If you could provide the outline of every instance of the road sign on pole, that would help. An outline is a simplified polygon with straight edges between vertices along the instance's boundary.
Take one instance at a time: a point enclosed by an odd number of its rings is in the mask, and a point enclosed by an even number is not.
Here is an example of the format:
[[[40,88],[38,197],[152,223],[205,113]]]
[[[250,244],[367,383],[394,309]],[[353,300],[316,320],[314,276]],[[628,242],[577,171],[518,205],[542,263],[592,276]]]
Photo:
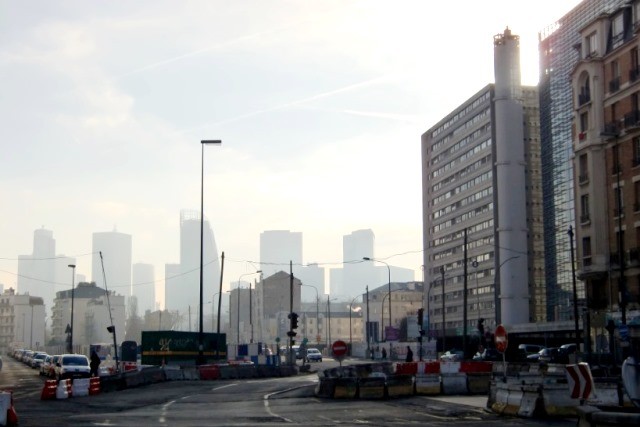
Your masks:
[[[341,365],[343,359],[346,354],[348,349],[347,345],[344,341],[338,340],[339,341],[335,341],[332,345],[332,351],[334,358],[340,362]]]
[[[497,325],[494,335],[494,341],[496,350],[502,353],[506,351],[508,344],[508,335],[506,330],[503,325]]]

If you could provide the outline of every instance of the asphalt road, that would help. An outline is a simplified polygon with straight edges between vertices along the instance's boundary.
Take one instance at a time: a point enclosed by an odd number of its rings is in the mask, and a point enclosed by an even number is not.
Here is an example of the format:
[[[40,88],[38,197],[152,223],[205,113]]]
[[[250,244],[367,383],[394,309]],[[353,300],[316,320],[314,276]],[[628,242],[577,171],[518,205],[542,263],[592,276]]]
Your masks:
[[[299,375],[294,377],[245,380],[191,381],[172,381],[93,396],[78,397],[62,400],[39,400],[44,380],[35,371],[5,356],[3,369],[0,375],[0,389],[14,389],[14,398],[20,426],[202,426],[251,426],[260,424],[320,426],[333,425],[457,425],[485,427],[489,423],[511,426],[574,426],[575,420],[535,420],[501,417],[473,405],[469,397],[431,398],[421,396],[384,400],[346,400],[322,399],[314,396],[314,389],[318,379],[317,374]],[[313,365],[315,369],[337,365],[332,360]]]

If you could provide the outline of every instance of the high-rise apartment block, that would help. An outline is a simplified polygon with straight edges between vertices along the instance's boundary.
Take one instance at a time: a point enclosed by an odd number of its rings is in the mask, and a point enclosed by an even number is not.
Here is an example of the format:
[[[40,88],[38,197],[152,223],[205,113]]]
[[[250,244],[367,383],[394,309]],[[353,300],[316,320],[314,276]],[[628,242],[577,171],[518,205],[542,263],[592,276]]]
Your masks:
[[[137,316],[143,317],[146,310],[154,311],[156,303],[154,267],[152,264],[140,263],[135,263],[132,267],[132,297],[136,297],[137,309]]]
[[[131,296],[131,290],[132,246],[132,236],[128,234],[113,231],[111,232],[99,232],[93,233],[93,237],[92,246],[93,250],[92,265],[92,279],[96,286],[116,291],[122,295]]]
[[[494,37],[495,73],[497,83],[487,85],[422,135],[424,266],[429,322],[432,330],[441,331],[454,335],[465,326],[472,328],[481,317],[490,328],[500,322],[510,325],[530,322],[540,316],[538,304],[544,305],[543,266],[534,256],[539,254],[542,236],[536,225],[542,222],[539,177],[538,101],[536,87],[521,87],[519,67],[519,38],[508,30]]]

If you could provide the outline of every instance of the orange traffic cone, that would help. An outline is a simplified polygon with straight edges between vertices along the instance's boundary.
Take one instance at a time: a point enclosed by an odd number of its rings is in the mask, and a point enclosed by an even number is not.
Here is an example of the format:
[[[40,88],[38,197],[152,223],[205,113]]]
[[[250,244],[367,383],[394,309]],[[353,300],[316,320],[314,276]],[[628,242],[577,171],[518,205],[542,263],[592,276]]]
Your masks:
[[[57,382],[56,380],[46,380],[41,394],[41,400],[44,400],[55,399],[56,396]]]

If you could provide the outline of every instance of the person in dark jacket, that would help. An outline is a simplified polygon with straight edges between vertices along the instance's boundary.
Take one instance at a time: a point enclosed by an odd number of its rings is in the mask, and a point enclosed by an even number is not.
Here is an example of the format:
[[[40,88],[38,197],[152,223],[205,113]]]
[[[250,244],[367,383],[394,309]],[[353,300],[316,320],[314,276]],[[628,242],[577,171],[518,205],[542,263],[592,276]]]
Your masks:
[[[411,346],[407,346],[407,349],[406,362],[413,362],[413,353],[410,347]]]
[[[90,359],[90,375],[93,376],[98,376],[98,369],[101,362],[100,358],[97,354],[95,350],[93,350]]]

